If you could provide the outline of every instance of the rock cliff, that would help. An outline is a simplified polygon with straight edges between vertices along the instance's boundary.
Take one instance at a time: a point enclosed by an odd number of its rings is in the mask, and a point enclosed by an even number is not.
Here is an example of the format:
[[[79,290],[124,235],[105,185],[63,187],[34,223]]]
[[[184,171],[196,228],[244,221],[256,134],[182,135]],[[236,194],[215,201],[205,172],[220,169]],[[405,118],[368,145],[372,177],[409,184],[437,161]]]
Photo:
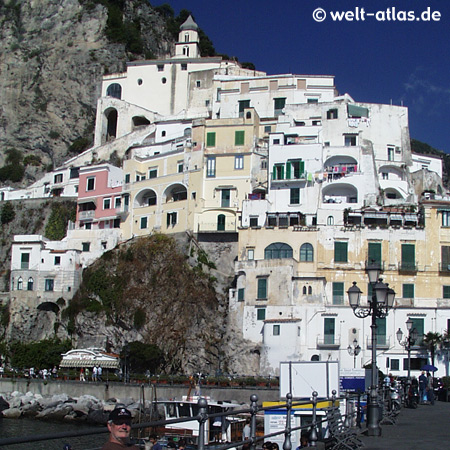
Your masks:
[[[165,22],[146,0],[0,0],[0,166],[5,165],[5,151],[13,147],[24,155],[32,155],[32,164],[27,165],[23,185],[28,184],[51,165],[56,166],[73,154],[68,149],[74,143],[88,145],[92,137],[97,99],[99,97],[101,77],[107,73],[124,71],[126,60],[165,56],[171,51],[172,39],[166,29]]]

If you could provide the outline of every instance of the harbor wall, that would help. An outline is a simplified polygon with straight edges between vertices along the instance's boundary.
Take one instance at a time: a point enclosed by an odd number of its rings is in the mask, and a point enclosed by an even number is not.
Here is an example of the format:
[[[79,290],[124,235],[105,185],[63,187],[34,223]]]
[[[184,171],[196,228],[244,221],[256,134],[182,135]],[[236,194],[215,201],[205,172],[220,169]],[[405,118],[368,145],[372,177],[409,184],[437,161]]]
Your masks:
[[[115,382],[83,382],[70,380],[58,380],[44,381],[40,379],[0,378],[0,393],[10,393],[16,391],[23,393],[30,392],[44,396],[49,396],[64,393],[71,397],[78,397],[82,395],[91,395],[100,400],[133,398],[136,402],[144,396],[145,400],[157,399],[161,400],[179,398],[188,394],[189,387],[184,385],[144,384],[134,384]],[[239,403],[250,403],[250,396],[255,393],[258,397],[258,403],[265,401],[279,401],[279,387],[227,387],[206,385],[201,387],[201,394],[217,401],[233,401]]]

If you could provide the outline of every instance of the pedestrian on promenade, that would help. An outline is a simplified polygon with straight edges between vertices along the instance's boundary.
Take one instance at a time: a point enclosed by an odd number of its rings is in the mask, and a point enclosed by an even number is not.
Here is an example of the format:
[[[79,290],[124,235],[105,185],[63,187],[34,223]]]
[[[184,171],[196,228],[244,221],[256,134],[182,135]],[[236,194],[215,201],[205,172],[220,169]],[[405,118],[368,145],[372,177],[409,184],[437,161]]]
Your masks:
[[[428,380],[426,376],[424,371],[423,370],[421,374],[419,377],[419,384],[420,402],[421,404],[425,403],[426,399],[426,389],[428,384]]]
[[[430,373],[431,372],[427,372],[427,398],[431,405],[434,405],[434,401],[435,401],[434,397],[433,378]]]
[[[94,366],[92,370],[92,381],[96,382],[97,380],[97,375],[98,371],[97,366]]]
[[[246,418],[245,425],[243,429],[243,431],[242,440],[246,440],[250,439],[251,431],[250,422],[250,418]]]
[[[102,368],[103,367],[99,366],[97,368],[97,377],[98,381],[102,382]]]
[[[79,380],[84,382],[85,381],[85,377],[84,370],[85,369],[81,368],[80,373]]]
[[[103,445],[102,450],[118,450],[126,448],[133,450],[138,450],[138,446],[130,444],[129,440],[130,436],[132,417],[131,413],[128,409],[119,407],[110,412],[107,425],[110,435],[109,440]]]
[[[150,442],[152,446],[151,449],[154,450],[162,450],[162,447],[160,443],[159,445],[158,439],[156,434],[151,434],[149,438]]]

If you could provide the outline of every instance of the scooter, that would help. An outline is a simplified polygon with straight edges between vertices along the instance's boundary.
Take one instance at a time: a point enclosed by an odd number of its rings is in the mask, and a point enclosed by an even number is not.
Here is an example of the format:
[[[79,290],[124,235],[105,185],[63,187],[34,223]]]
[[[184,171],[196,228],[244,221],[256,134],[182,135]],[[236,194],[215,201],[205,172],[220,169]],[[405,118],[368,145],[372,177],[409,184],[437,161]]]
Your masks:
[[[399,390],[399,386],[397,384],[395,385],[390,387],[390,407],[391,411],[400,411],[401,407],[401,399]]]
[[[418,407],[420,399],[418,387],[414,385],[409,385],[409,386],[405,402],[405,406],[411,408],[415,409]]]

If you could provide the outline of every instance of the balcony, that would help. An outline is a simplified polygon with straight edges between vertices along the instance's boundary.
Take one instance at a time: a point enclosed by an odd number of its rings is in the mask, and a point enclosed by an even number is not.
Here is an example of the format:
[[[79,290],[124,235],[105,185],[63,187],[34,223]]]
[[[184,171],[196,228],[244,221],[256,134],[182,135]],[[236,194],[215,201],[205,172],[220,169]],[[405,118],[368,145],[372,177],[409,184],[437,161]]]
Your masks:
[[[416,263],[414,262],[400,262],[398,266],[398,271],[401,272],[417,272],[418,269]]]
[[[317,348],[320,349],[339,349],[340,347],[340,337],[333,335],[325,335],[325,336],[317,338]]]
[[[86,211],[80,211],[79,214],[79,220],[82,220],[91,219],[95,217],[95,210],[90,210]]]
[[[384,335],[378,335],[376,339],[376,348],[381,350],[385,350],[390,348],[390,337],[388,337]],[[372,349],[372,341],[371,337],[367,337],[367,342],[366,340],[367,348],[368,349]]]
[[[450,275],[450,262],[446,263],[439,263],[439,272],[443,273],[445,275]]]

